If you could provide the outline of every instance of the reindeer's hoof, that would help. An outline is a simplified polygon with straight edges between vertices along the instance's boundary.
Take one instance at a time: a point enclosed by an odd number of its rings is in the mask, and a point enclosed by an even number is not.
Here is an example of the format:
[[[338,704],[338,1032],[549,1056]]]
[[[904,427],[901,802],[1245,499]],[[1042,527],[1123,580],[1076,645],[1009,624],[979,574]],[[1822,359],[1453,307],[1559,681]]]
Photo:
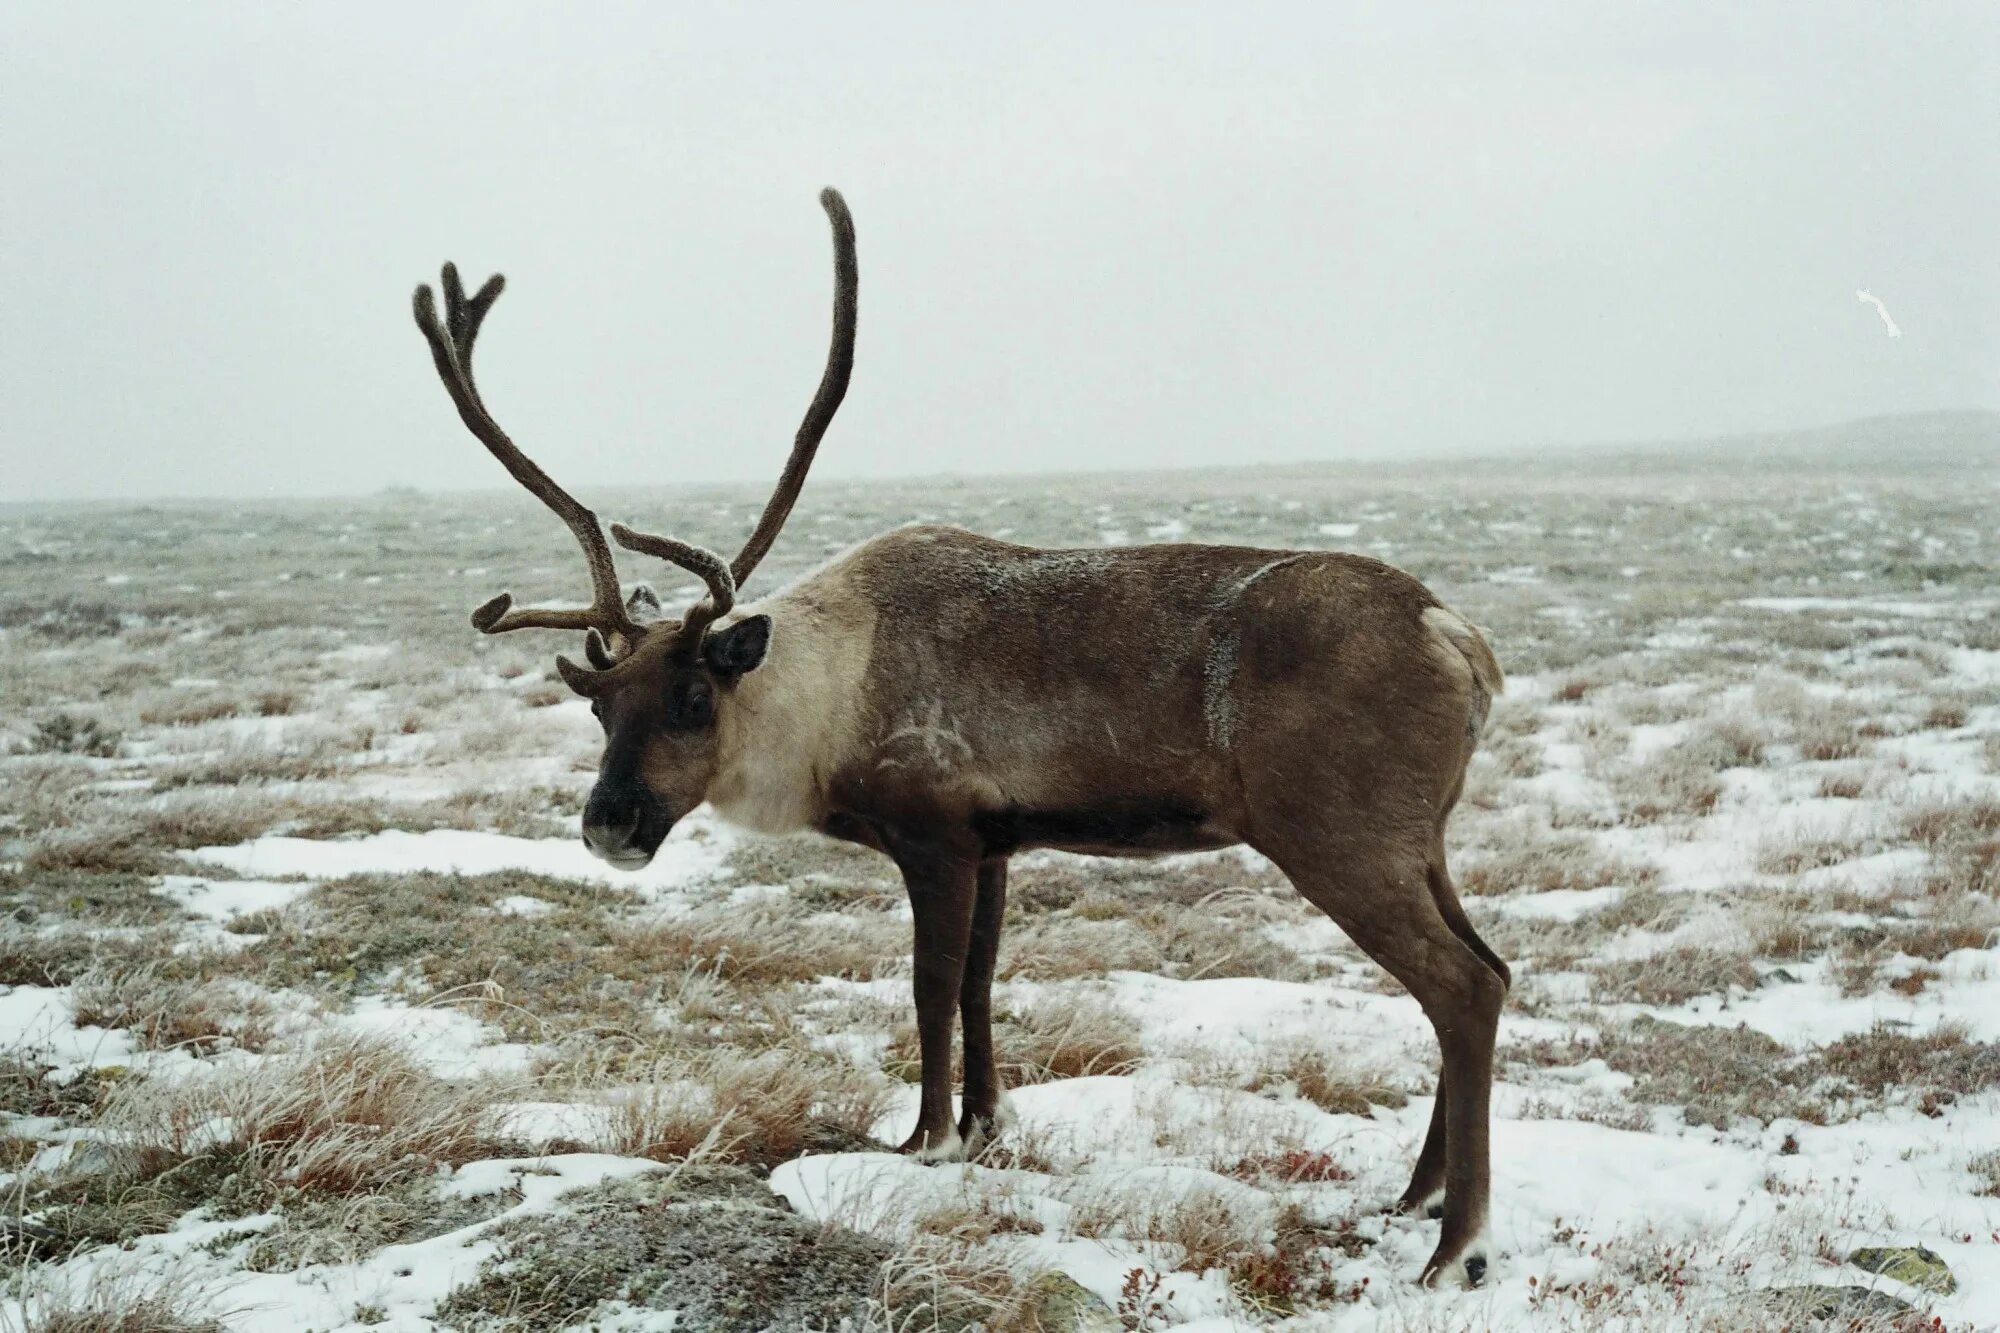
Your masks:
[[[961,1116],[956,1130],[964,1146],[965,1156],[970,1159],[975,1157],[998,1138],[1017,1119],[1004,1093],[990,1112],[982,1114],[967,1110]]]
[[[967,1116],[960,1117],[956,1132],[963,1146],[963,1153],[967,1160],[974,1159],[997,1138],[998,1129],[993,1116]]]
[[[955,1128],[941,1135],[918,1128],[898,1149],[899,1153],[910,1156],[921,1162],[932,1163],[963,1160],[965,1141]]]
[[[1391,1215],[1424,1218],[1435,1220],[1443,1218],[1445,1207],[1445,1192],[1441,1189],[1419,1197],[1414,1197],[1406,1193],[1389,1206],[1386,1211]]]
[[[1421,1284],[1428,1287],[1472,1289],[1483,1285],[1489,1266],[1483,1237],[1456,1259],[1444,1260],[1436,1253],[1426,1266],[1420,1279]]]

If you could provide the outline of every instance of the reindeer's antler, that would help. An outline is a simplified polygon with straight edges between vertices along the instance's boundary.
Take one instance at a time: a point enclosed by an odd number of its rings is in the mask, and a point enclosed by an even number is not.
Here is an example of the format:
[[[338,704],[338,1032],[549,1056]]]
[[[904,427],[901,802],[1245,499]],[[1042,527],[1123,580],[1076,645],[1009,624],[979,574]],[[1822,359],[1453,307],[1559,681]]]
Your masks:
[[[487,634],[526,628],[595,629],[635,642],[639,630],[625,610],[614,562],[595,513],[579,503],[516,446],[485,409],[471,372],[472,351],[481,323],[503,289],[505,280],[496,273],[468,300],[454,265],[447,263],[441,274],[446,307],[444,324],[439,323],[431,287],[419,285],[412,300],[416,321],[430,346],[437,372],[466,426],[521,485],[563,519],[585,554],[593,587],[593,603],[584,610],[512,609],[512,594],[503,592],[478,608],[472,616],[474,626]]]
[[[621,596],[615,565],[596,514],[575,500],[517,447],[487,412],[472,376],[471,357],[479,327],[505,284],[497,274],[467,299],[454,266],[448,263],[441,274],[447,312],[441,326],[430,286],[419,286],[413,302],[417,323],[431,347],[437,371],[466,425],[517,481],[566,522],[586,556],[593,585],[593,603],[584,610],[512,609],[511,594],[500,594],[473,612],[473,625],[489,634],[524,628],[584,629],[596,632],[586,643],[586,654],[600,669],[612,660],[609,638],[635,644],[642,631]],[[710,593],[682,621],[682,645],[691,652],[709,624],[732,608],[736,591],[765,555],[791,512],[820,442],[845,395],[852,368],[857,316],[858,274],[852,218],[840,194],[829,187],[819,196],[833,229],[836,280],[832,341],[823,378],[796,436],[792,453],[753,533],[732,563],[711,551],[669,537],[642,533],[614,523],[611,533],[622,547],[667,560],[699,576]]]
[[[844,200],[837,190],[826,188],[819,199],[831,222],[835,257],[835,289],[832,339],[823,377],[797,433],[791,455],[753,533],[730,565],[736,586],[744,584],[767,553],[792,510],[820,442],[845,396],[853,365],[857,317],[858,270],[853,220]]]
[[[734,606],[735,584],[730,568],[719,554],[707,549],[664,536],[637,532],[621,524],[613,523],[610,528],[613,538],[624,548],[663,559],[695,574],[707,584],[710,596],[689,611],[681,625],[683,642],[690,651],[697,645],[708,624],[730,610]]]

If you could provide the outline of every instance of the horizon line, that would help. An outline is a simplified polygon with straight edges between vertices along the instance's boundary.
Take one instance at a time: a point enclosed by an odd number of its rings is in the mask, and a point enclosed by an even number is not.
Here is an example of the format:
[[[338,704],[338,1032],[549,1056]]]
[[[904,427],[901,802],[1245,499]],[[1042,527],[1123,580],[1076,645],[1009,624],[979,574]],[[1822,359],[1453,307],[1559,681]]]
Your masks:
[[[2000,407],[1956,406],[1867,414],[1808,425],[1733,430],[1714,434],[1609,438],[1554,442],[1448,446],[1434,450],[1366,449],[1337,458],[1307,458],[1174,464],[1145,467],[1032,468],[1023,470],[947,469],[899,473],[832,475],[819,479],[836,484],[901,483],[941,480],[985,481],[1253,472],[1338,467],[1349,464],[1386,464],[1397,468],[1424,463],[1522,460],[1534,456],[1619,451],[1662,454],[1792,437],[1806,437],[1879,423],[1942,418],[1991,418],[2000,425]],[[0,500],[0,511],[46,506],[132,506],[150,504],[280,503],[380,499],[392,495],[461,496],[503,493],[510,488],[499,482],[433,488],[392,481],[368,491],[201,492],[111,496],[56,495]],[[713,478],[679,482],[585,481],[570,488],[578,492],[624,488],[708,491],[761,485],[756,479]]]

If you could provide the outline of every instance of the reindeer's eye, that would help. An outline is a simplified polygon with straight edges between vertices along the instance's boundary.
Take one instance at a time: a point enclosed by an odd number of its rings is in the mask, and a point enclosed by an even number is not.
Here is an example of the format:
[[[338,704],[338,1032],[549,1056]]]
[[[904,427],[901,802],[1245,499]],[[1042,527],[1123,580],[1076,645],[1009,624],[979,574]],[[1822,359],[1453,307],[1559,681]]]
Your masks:
[[[710,724],[713,714],[713,698],[711,688],[707,681],[697,676],[675,682],[670,688],[668,716],[669,725],[678,730],[698,730]]]

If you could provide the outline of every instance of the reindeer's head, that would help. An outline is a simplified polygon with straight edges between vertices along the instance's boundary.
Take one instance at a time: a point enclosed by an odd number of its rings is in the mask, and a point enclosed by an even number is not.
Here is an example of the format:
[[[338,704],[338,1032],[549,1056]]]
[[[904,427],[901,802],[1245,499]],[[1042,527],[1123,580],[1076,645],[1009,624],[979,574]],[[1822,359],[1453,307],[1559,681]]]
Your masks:
[[[702,578],[709,594],[677,621],[665,617],[656,596],[643,585],[623,596],[611,552],[595,514],[564,491],[508,438],[488,413],[472,378],[471,357],[479,327],[504,285],[497,274],[468,299],[451,264],[442,270],[445,318],[440,325],[431,288],[419,287],[413,300],[417,322],[430,345],[437,370],[467,427],[521,484],[564,519],[586,556],[594,589],[587,609],[513,608],[511,594],[502,593],[473,612],[473,625],[487,634],[529,628],[584,630],[587,667],[560,656],[556,667],[571,690],[588,699],[607,736],[598,777],[583,814],[582,835],[589,850],[616,868],[637,869],[648,863],[675,822],[703,801],[720,762],[719,732],[739,681],[762,662],[774,628],[766,615],[728,620],[737,592],[767,552],[793,507],[821,438],[844,396],[852,366],[858,277],[852,220],[839,194],[829,188],[820,197],[834,229],[836,280],[832,344],[822,381],[797,435],[789,461],[751,537],[733,561],[684,542],[611,524],[611,534],[621,547],[665,560]]]

